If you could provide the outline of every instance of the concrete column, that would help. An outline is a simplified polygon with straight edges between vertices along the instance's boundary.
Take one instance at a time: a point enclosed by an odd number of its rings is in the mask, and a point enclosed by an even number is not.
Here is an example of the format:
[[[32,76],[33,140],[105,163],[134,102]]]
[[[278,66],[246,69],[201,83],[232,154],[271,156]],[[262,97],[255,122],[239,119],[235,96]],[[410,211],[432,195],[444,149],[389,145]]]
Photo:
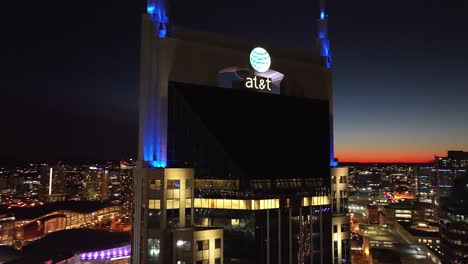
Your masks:
[[[292,261],[293,254],[292,253],[292,210],[290,206],[289,211],[289,221],[288,219],[289,225],[289,262],[290,264],[294,263]]]
[[[267,225],[266,223],[267,233],[267,246],[266,244],[267,249],[266,253],[267,255],[267,264],[270,264],[270,218],[269,209],[267,209],[266,212],[266,217]]]
[[[279,207],[278,212],[278,264],[281,264],[281,248],[282,250],[281,243],[281,210]]]
[[[311,264],[313,264],[314,261],[313,260],[313,228],[313,210],[312,206],[309,207],[310,223],[310,235],[311,239],[310,244],[310,249],[311,255],[310,253],[311,259]]]

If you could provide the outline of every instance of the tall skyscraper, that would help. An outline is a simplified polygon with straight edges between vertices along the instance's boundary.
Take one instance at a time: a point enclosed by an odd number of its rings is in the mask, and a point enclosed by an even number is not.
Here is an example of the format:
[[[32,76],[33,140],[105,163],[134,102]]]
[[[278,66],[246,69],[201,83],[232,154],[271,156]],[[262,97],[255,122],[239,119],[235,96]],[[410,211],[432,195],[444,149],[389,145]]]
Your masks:
[[[436,161],[439,181],[439,188],[443,188],[439,192],[439,197],[440,201],[439,208],[439,226],[441,238],[441,249],[443,254],[442,259],[443,263],[453,263],[457,264],[468,263],[468,200],[467,196],[468,190],[468,175],[466,171],[468,168],[468,152],[458,151],[449,151],[447,157],[436,157]],[[449,192],[447,187],[441,185],[451,186]]]
[[[336,165],[333,155],[331,97],[331,59],[326,30],[326,17],[324,0],[321,4],[318,25],[319,48],[312,54],[299,53],[266,45],[207,33],[178,28],[171,21],[169,1],[149,0],[142,22],[140,101],[139,156],[134,173],[134,207],[132,235],[132,263],[142,263],[332,263],[332,240],[341,243],[347,234],[345,220],[340,221],[340,236],[332,237],[332,218],[330,165]],[[339,183],[339,216],[346,216],[344,208],[347,194]],[[344,171],[336,170],[337,176],[347,176]],[[347,249],[347,245],[340,244],[338,248]]]
[[[54,166],[44,167],[41,173],[40,183],[41,185],[40,192],[39,192],[42,200],[51,202],[56,201],[62,201],[66,199],[67,190],[66,189],[67,179],[66,168],[63,163],[60,162]]]
[[[92,166],[85,170],[81,172],[83,179],[83,188],[82,195],[84,200],[108,200],[109,173],[107,169]]]

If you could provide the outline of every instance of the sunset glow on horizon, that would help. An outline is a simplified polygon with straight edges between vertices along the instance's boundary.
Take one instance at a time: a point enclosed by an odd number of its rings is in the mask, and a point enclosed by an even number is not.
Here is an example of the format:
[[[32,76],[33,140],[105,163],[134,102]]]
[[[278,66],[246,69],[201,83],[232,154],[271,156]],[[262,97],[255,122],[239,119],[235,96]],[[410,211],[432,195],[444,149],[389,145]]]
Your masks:
[[[448,152],[442,152],[433,154],[412,152],[414,153],[399,153],[392,151],[382,151],[378,152],[368,151],[341,151],[338,149],[335,153],[335,157],[338,158],[339,162],[347,162],[370,163],[429,163],[434,161],[435,156],[446,156]]]

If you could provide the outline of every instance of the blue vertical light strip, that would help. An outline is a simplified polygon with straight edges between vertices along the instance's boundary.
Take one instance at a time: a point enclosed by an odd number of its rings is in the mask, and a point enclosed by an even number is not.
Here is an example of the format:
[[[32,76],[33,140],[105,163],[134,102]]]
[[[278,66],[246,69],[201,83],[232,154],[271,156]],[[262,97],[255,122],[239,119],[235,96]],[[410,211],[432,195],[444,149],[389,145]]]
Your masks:
[[[318,22],[318,29],[317,36],[320,42],[321,56],[325,58],[325,64],[326,68],[330,69],[332,66],[332,58],[330,50],[330,44],[328,39],[327,26],[327,17],[324,2],[323,2],[321,6]]]
[[[317,34],[318,42],[320,50],[320,55],[323,59],[323,61],[325,68],[330,69],[332,68],[332,57],[330,49],[330,43],[328,37],[327,17],[325,5],[325,0],[320,0],[319,17],[317,21]],[[330,111],[330,167],[338,167],[339,163],[335,160],[334,153],[334,149],[333,126],[333,116]],[[330,98],[330,102],[333,100]]]
[[[149,0],[147,6],[147,12],[150,16],[152,21],[156,23],[159,37],[162,38],[166,37],[167,33],[168,19],[165,6],[163,0]]]
[[[154,87],[148,89],[144,95],[147,101],[145,108],[139,111],[144,111],[145,117],[143,130],[144,130],[142,150],[143,159],[147,164],[148,166],[161,168],[167,166],[167,159],[165,155],[165,150],[166,146],[161,138],[161,129],[160,110],[158,106],[160,100],[158,90]],[[147,4],[146,11],[150,18],[151,22],[155,25],[157,36],[159,38],[163,38],[167,36],[168,20],[166,9],[165,0],[147,0]],[[155,85],[154,80],[150,80],[149,86]]]

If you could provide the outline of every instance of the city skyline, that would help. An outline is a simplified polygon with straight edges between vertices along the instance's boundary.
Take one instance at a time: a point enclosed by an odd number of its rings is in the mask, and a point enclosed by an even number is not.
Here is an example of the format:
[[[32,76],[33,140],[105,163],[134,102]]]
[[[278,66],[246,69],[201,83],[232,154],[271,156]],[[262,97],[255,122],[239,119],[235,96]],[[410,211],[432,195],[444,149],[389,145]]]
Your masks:
[[[463,74],[468,66],[463,60],[467,52],[463,48],[468,42],[464,29],[466,4],[453,1],[425,1],[378,3],[363,0],[350,3],[335,1],[328,7],[331,45],[334,56],[335,155],[342,161],[427,162],[451,149],[468,149],[468,143],[464,137],[468,131],[468,126],[462,118],[468,114],[464,102],[468,95],[463,89],[468,81]],[[26,11],[18,4],[12,9],[24,11],[23,16],[30,19],[11,23],[7,28],[12,52],[5,57],[10,67],[3,85],[9,87],[2,98],[1,110],[6,114],[1,159],[70,159],[120,159],[135,156],[137,136],[137,109],[140,14],[144,12],[144,1],[132,4],[106,1],[98,4],[84,1],[78,7],[52,1],[31,6]],[[286,11],[280,6],[259,1],[249,6],[250,12],[243,14],[245,5],[241,4],[226,11],[222,5],[207,1],[205,7],[193,13],[195,3],[181,1],[175,17],[182,25],[189,24],[200,30],[210,30],[302,50],[310,50],[314,47],[316,7],[308,1],[300,1],[288,12],[298,14],[287,19],[279,19]],[[254,14],[261,11],[269,13],[260,22]],[[240,26],[226,28],[233,21]],[[274,38],[281,30],[283,38]],[[36,21],[32,28],[29,20]]]

